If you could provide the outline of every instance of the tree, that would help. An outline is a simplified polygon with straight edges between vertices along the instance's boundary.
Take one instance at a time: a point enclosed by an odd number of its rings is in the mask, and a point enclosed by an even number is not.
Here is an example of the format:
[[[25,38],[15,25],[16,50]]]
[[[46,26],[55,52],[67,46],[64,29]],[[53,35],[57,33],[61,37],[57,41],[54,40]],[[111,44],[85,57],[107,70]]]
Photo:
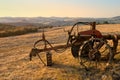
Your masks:
[[[103,24],[109,24],[109,22],[108,21],[104,21]]]

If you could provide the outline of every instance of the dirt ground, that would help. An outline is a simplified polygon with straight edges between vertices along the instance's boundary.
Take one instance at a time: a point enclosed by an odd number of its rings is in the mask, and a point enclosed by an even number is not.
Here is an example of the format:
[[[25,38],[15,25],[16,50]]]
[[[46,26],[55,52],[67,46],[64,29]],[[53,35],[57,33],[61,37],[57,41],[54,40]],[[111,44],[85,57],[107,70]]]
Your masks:
[[[61,53],[57,53],[53,51],[51,51],[53,59],[53,66],[49,67],[43,65],[40,61],[38,57],[34,57],[32,61],[29,61],[29,54],[33,45],[33,43],[41,38],[41,32],[37,32],[39,33],[34,33],[18,36],[13,36],[4,38],[0,38],[0,80],[119,80],[120,76],[120,63],[119,59],[112,64],[113,65],[110,69],[101,71],[102,70],[92,69],[90,71],[86,71],[85,69],[80,66],[78,59],[73,58],[72,54],[71,56],[70,48],[68,48],[65,52]],[[61,43],[65,43],[68,37],[66,32],[64,32],[62,28],[53,28],[51,29],[46,29],[45,32],[46,37],[51,43],[55,43],[59,45]],[[120,33],[120,24],[109,24],[107,25],[98,25],[97,28],[99,30],[103,33],[115,33],[116,34]],[[42,54],[43,58],[45,58],[45,54]],[[66,29],[70,29],[70,27],[65,27]],[[120,50],[119,47],[118,50]]]

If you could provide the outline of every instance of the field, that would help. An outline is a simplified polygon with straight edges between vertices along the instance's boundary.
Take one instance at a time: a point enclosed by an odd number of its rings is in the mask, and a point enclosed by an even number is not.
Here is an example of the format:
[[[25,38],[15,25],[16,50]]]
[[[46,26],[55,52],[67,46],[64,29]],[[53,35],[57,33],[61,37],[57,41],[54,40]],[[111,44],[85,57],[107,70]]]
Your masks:
[[[111,69],[103,71],[97,70],[93,70],[87,71],[81,67],[78,61],[78,59],[74,59],[72,55],[71,56],[70,48],[68,48],[65,52],[61,53],[57,53],[53,51],[51,51],[53,56],[53,66],[49,67],[43,65],[40,61],[38,57],[34,57],[32,61],[29,61],[29,54],[33,45],[33,43],[41,38],[41,32],[37,32],[37,33],[26,34],[24,35],[7,37],[3,38],[0,38],[0,80],[113,80],[118,80],[120,77],[120,61],[118,60],[113,63],[114,65]],[[66,42],[67,38],[68,37],[66,32],[64,32],[62,28],[55,27],[57,28],[46,29],[45,32],[46,38],[52,43],[56,43],[56,45],[63,44]],[[120,34],[120,24],[106,24],[102,25],[98,25],[97,28],[99,30],[103,33],[111,33],[111,34],[115,33]],[[67,29],[71,29],[68,26],[64,28]],[[45,58],[45,56],[46,55],[42,54],[43,58]],[[118,51],[120,51],[119,47],[118,46]],[[119,58],[119,54],[117,57]]]
[[[0,37],[5,37],[14,36],[21,35],[29,33],[33,33],[38,31],[38,27],[32,26],[15,26],[7,24],[0,24]]]

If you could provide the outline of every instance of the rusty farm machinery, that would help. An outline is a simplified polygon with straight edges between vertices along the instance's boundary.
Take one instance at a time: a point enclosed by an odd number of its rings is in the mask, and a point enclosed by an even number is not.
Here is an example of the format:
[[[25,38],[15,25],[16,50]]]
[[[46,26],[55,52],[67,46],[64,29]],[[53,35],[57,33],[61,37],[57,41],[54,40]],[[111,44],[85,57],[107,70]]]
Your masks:
[[[94,66],[97,68],[100,67],[100,66],[105,68],[109,66],[113,60],[115,55],[119,53],[120,53],[120,52],[117,52],[118,40],[120,39],[120,35],[118,34],[103,34],[98,30],[96,28],[96,22],[78,22],[72,26],[71,29],[72,30],[67,31],[68,33],[68,39],[65,45],[63,45],[53,46],[46,38],[43,30],[42,39],[39,40],[35,42],[33,47],[29,55],[30,57],[30,59],[31,61],[33,56],[38,56],[44,65],[51,66],[52,64],[52,56],[50,52],[52,50],[56,51],[57,52],[63,52],[69,47],[71,48],[71,52],[73,57],[79,59],[80,65],[81,65],[87,69]],[[80,31],[78,27],[80,27],[80,25],[86,25],[90,26],[89,30]],[[43,61],[39,53],[42,53],[40,52],[45,52],[46,54],[47,64]],[[42,42],[44,46],[43,48],[37,48],[36,45],[41,42]],[[107,42],[110,40],[112,41],[112,46]]]

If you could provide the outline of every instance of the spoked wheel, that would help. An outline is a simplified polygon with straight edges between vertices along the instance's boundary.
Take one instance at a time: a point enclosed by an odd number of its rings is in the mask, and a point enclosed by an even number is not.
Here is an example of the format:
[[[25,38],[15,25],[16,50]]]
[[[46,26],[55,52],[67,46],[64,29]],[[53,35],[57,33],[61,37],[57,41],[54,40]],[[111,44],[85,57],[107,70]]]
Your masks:
[[[87,69],[91,68],[95,68],[104,69],[109,65],[112,59],[113,53],[112,55],[112,51],[110,47],[106,42],[106,41],[103,40],[98,38],[91,38],[91,39],[84,43],[82,47],[81,45],[80,54],[80,64]]]
[[[32,50],[31,51],[29,57],[30,55],[30,59],[31,61],[33,56],[38,56],[38,57],[43,64],[46,65],[47,60],[46,62],[46,56],[45,58],[46,54],[44,54],[45,52],[39,50],[44,50],[47,46],[46,47],[47,42],[46,44],[45,40],[42,39],[37,41],[34,43],[34,46]],[[39,55],[39,53],[40,53],[40,54]]]

